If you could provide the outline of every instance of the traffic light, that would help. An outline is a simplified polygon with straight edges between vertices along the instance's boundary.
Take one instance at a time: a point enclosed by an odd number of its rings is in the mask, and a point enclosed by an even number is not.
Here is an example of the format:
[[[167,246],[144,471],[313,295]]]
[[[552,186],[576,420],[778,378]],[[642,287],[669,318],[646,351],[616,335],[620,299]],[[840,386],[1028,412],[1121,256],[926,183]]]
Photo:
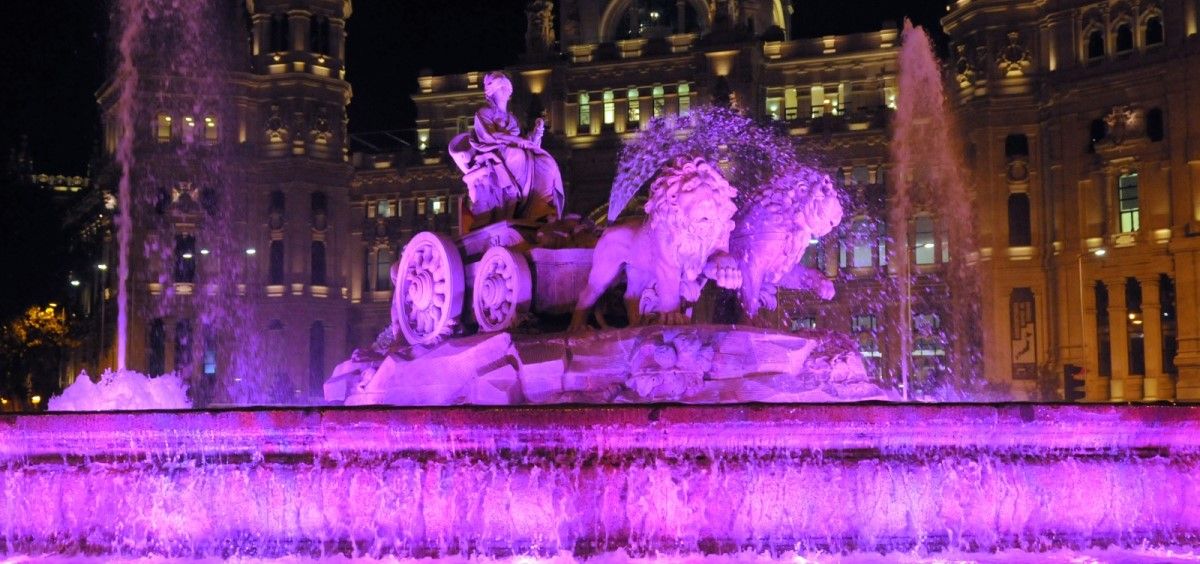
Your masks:
[[[1083,367],[1072,364],[1065,364],[1063,367],[1064,379],[1064,388],[1065,401],[1070,402],[1078,402],[1084,400],[1086,395],[1085,390],[1085,379]]]

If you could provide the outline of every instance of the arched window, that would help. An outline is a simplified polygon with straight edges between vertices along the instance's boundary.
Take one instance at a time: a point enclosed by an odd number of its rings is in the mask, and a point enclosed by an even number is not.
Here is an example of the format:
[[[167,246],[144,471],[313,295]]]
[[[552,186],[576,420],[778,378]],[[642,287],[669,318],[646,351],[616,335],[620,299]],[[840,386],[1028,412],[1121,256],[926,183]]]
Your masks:
[[[691,33],[701,31],[701,18],[691,2],[678,2],[674,0],[634,0],[617,20],[613,35],[617,40],[644,37],[663,37],[673,34]]]
[[[310,327],[309,338],[309,378],[311,386],[314,391],[318,391],[322,389],[327,374],[325,372],[325,337],[323,324],[319,321],[314,321]]]
[[[215,116],[209,115],[204,117],[204,126],[203,130],[204,140],[209,143],[215,143],[218,139],[217,121]]]
[[[196,270],[195,253],[195,240],[193,236],[189,235],[177,235],[175,239],[174,259],[173,278],[175,283],[194,283]]]
[[[152,320],[148,333],[147,362],[147,371],[150,376],[160,375],[165,372],[165,327],[162,318]]]
[[[389,247],[382,247],[376,251],[376,261],[375,268],[376,272],[375,281],[375,291],[388,291],[392,290],[392,285],[390,273],[390,269],[395,259],[394,254]]]
[[[1128,23],[1121,23],[1116,27],[1115,36],[1115,47],[1117,53],[1124,53],[1134,50],[1134,39],[1132,26]]]
[[[330,22],[328,17],[324,16],[316,16],[310,19],[309,50],[314,53],[324,55],[330,55]]]
[[[1087,34],[1086,54],[1088,60],[1098,59],[1104,57],[1106,52],[1105,45],[1104,34],[1102,30],[1098,28],[1092,28]]]
[[[160,113],[156,115],[155,128],[155,137],[158,143],[166,143],[171,141],[173,137],[173,120],[171,116],[165,113]]]
[[[270,51],[275,52],[285,52],[290,50],[290,24],[286,14],[277,13],[271,16],[269,31],[269,43]]]
[[[187,319],[179,319],[175,325],[175,371],[182,373],[186,373],[192,362],[192,329],[191,320]]]
[[[1032,245],[1031,217],[1030,200],[1027,193],[1014,193],[1009,196],[1008,203],[1009,246],[1022,247]]]
[[[1153,108],[1146,113],[1146,133],[1150,141],[1154,142],[1158,142],[1163,140],[1165,136],[1164,119],[1162,110],[1158,108]]]
[[[579,116],[578,114],[579,128],[581,131],[590,128],[590,96],[588,92],[580,92],[578,96]]]
[[[1144,31],[1145,45],[1150,46],[1163,44],[1164,40],[1164,31],[1161,18],[1156,15],[1146,18],[1144,25]]]
[[[269,285],[280,285],[284,284],[284,244],[282,240],[271,240],[269,250]]]
[[[326,273],[326,244],[322,241],[313,241],[311,244],[311,284],[314,286],[327,286]]]

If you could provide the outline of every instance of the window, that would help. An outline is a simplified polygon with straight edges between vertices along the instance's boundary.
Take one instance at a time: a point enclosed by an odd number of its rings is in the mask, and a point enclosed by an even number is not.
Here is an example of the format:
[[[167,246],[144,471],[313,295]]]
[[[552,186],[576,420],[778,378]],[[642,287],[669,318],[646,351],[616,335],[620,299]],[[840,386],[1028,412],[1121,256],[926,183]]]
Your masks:
[[[637,88],[630,88],[627,92],[627,101],[628,105],[627,114],[627,121],[632,124],[636,124],[640,122],[640,115],[641,117],[640,107],[639,92]]]
[[[1148,46],[1159,45],[1163,43],[1164,39],[1164,33],[1162,21],[1158,16],[1151,16],[1145,20],[1144,30],[1145,36],[1145,44]]]
[[[681,83],[678,87],[679,115],[687,115],[690,110],[690,85],[687,83]]]
[[[218,140],[218,133],[216,116],[204,116],[204,125],[203,134],[205,142],[213,143]]]
[[[326,273],[326,246],[324,241],[312,241],[311,246],[311,285],[316,286],[327,286]]]
[[[1019,247],[1032,245],[1030,199],[1026,193],[1015,193],[1009,196],[1008,205],[1009,246]]]
[[[1134,42],[1132,26],[1127,23],[1122,23],[1117,26],[1115,35],[1116,37],[1116,53],[1122,53],[1132,51],[1134,47]]]
[[[171,141],[173,136],[172,122],[173,120],[171,116],[164,113],[159,113],[156,118],[156,123],[155,132],[156,140],[160,143],[166,143]]]
[[[1005,144],[1005,155],[1010,159],[1017,157],[1028,157],[1029,153],[1028,142],[1027,136],[1023,134],[1011,134],[1006,137]]]
[[[801,262],[805,267],[824,272],[824,253],[821,244],[815,240],[810,240],[808,247],[806,249]]]
[[[269,195],[268,210],[268,214],[271,221],[271,229],[277,229],[281,228],[285,210],[285,197],[282,191],[276,190]]]
[[[175,329],[175,372],[185,373],[192,363],[192,330],[191,320],[185,319],[181,319],[176,322]]]
[[[189,235],[177,235],[175,239],[174,260],[173,278],[175,283],[194,283],[196,271],[195,254],[195,240],[193,236]]]
[[[375,291],[388,291],[392,290],[392,284],[390,272],[391,265],[394,261],[394,255],[390,248],[386,247],[382,247],[376,251],[376,262]]]
[[[787,120],[793,120],[797,118],[798,99],[797,89],[793,87],[790,87],[784,90],[784,112],[783,117]]]
[[[610,125],[614,123],[615,119],[615,107],[614,94],[612,90],[605,90],[602,95],[603,107],[603,123],[606,125]]]
[[[309,377],[310,385],[314,391],[318,391],[322,389],[326,377],[325,368],[325,337],[323,324],[319,321],[314,321],[310,327],[309,338]]]
[[[888,109],[895,110],[897,107],[897,99],[896,88],[893,86],[884,86],[884,99],[885,105]]]
[[[1087,42],[1086,51],[1087,59],[1091,60],[1104,57],[1105,53],[1105,44],[1103,31],[1099,29],[1092,29],[1087,35]]]
[[[766,99],[765,106],[766,114],[769,119],[777,121],[783,119],[782,106],[782,99],[779,97],[768,97]]]
[[[1140,230],[1140,211],[1138,177],[1136,173],[1121,175],[1118,180],[1119,222],[1121,232],[1133,232]]]
[[[934,222],[931,216],[918,216],[914,222],[914,259],[916,264],[921,265],[928,265],[936,263]]]
[[[290,29],[290,25],[286,14],[272,14],[269,29],[269,43],[270,51],[275,52],[284,52],[289,50]]]
[[[665,114],[665,89],[661,86],[654,86],[652,90],[652,117],[659,117]]]
[[[271,285],[280,285],[284,284],[284,245],[282,240],[274,240],[270,242],[269,253],[269,274],[268,283]]]
[[[162,375],[165,371],[165,328],[163,320],[161,319],[155,319],[151,322],[148,334],[147,361],[147,371],[149,375]]]
[[[790,320],[789,327],[789,331],[809,330],[813,330],[817,328],[816,318],[812,316],[807,316]]]
[[[324,55],[330,54],[330,22],[328,17],[324,16],[316,16],[310,20],[310,27],[309,48],[311,52]]]
[[[1146,133],[1150,141],[1154,142],[1158,142],[1163,140],[1165,136],[1163,112],[1158,108],[1153,108],[1146,113]]]
[[[215,377],[217,370],[217,341],[215,333],[210,328],[205,330],[205,337],[204,350],[202,362],[202,371],[205,376],[210,377]]]
[[[810,88],[811,102],[811,117],[814,118],[822,117],[824,115],[825,99],[824,87],[821,85],[815,85]]]
[[[913,346],[912,355],[920,357],[945,356],[945,350],[940,338],[940,316],[935,313],[914,313],[912,317]]]
[[[590,96],[588,92],[582,92],[578,95],[579,111],[579,126],[580,130],[590,128]]]
[[[395,212],[396,208],[394,202],[390,200],[384,199],[376,202],[375,206],[376,210],[374,215],[381,218],[387,218],[395,216]]]
[[[840,260],[840,266],[844,268],[869,268],[874,266],[874,253],[877,242],[874,225],[868,218],[857,218],[852,223],[848,236],[842,245]]]
[[[445,209],[444,198],[431,198],[431,208],[433,214],[438,215],[444,213]]]
[[[1095,145],[1105,138],[1108,133],[1107,126],[1102,119],[1096,119],[1091,122],[1089,129],[1089,135],[1090,143],[1088,149],[1089,153],[1095,152]]]

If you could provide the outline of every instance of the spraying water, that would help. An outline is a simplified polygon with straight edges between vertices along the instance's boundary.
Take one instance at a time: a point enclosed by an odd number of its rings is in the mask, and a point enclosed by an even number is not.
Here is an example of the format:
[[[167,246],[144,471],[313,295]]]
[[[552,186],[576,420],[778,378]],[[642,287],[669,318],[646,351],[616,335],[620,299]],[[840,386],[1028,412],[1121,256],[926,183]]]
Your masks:
[[[898,94],[891,151],[895,178],[889,200],[889,225],[898,244],[893,246],[892,261],[900,307],[901,377],[906,391],[944,399],[963,399],[946,395],[952,390],[957,394],[968,393],[979,383],[982,372],[979,321],[979,298],[970,187],[961,156],[961,140],[945,97],[942,72],[926,31],[906,20],[899,59]]]
[[[116,153],[121,172],[118,190],[118,289],[117,306],[118,310],[116,338],[117,347],[116,366],[118,371],[125,371],[128,351],[128,331],[130,302],[128,289],[130,267],[129,262],[132,233],[132,194],[130,179],[135,161],[134,146],[137,85],[139,81],[139,73],[134,61],[134,49],[142,30],[144,3],[133,1],[120,2],[118,16],[122,29],[118,42],[119,64],[116,77],[119,93],[117,108],[120,132]]]

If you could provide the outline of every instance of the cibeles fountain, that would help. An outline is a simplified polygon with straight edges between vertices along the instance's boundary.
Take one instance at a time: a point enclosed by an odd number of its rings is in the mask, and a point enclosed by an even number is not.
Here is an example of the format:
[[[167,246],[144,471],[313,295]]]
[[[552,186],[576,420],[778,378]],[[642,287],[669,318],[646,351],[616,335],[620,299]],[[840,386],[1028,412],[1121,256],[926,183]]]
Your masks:
[[[642,172],[636,180],[622,177],[610,196],[611,223],[601,230],[575,216],[564,217],[562,181],[553,157],[540,148],[541,122],[524,138],[505,107],[512,87],[507,77],[498,71],[483,78],[488,105],[477,112],[473,130],[456,138],[450,148],[464,175],[471,204],[471,231],[456,239],[430,232],[416,234],[393,268],[392,325],[373,349],[357,351],[325,384],[326,399],[352,405],[484,405],[675,402],[712,404],[756,402],[845,401],[898,398],[869,377],[849,337],[813,331],[803,334],[728,324],[705,323],[693,318],[706,286],[738,292],[742,308],[752,317],[763,304],[774,309],[777,286],[811,291],[815,299],[834,297],[832,282],[799,262],[811,239],[826,235],[841,222],[842,206],[829,176],[797,162],[788,139],[728,109],[694,108],[688,116],[654,119],[640,135],[661,138],[653,152],[628,151],[620,167]],[[641,188],[645,190],[644,203],[629,209]]]
[[[763,329],[754,321],[793,298],[828,300],[841,289],[802,260],[811,240],[835,236],[846,209],[828,174],[798,157],[792,140],[730,109],[694,107],[687,115],[649,121],[621,153],[603,226],[567,214],[558,164],[540,145],[545,126],[537,122],[525,133],[505,108],[511,86],[502,74],[490,74],[474,128],[449,145],[469,193],[471,225],[458,238],[423,232],[411,238],[393,272],[392,323],[374,345],[342,363],[324,386],[329,406],[260,406],[250,399],[222,409],[189,410],[178,378],[118,371],[95,385],[84,378],[55,403],[77,413],[0,414],[0,553],[17,561],[339,561],[354,559],[532,562],[725,561],[1195,561],[1200,533],[1200,409],[1188,406],[905,402],[904,379],[880,379],[866,371],[856,342],[833,331]],[[926,35],[906,25],[899,63],[901,98],[893,123],[899,167],[912,173],[897,184],[900,202],[959,210],[967,187],[946,150],[950,134],[937,65]],[[210,3],[122,0],[123,9],[148,10],[135,20],[149,25],[172,13],[194,33]],[[975,400],[973,355],[961,354],[954,397]],[[971,318],[970,286],[965,272],[954,280],[963,318]],[[121,36],[123,54],[143,40],[134,25]],[[969,214],[947,211],[963,228]],[[948,348],[970,351],[965,336]]]

